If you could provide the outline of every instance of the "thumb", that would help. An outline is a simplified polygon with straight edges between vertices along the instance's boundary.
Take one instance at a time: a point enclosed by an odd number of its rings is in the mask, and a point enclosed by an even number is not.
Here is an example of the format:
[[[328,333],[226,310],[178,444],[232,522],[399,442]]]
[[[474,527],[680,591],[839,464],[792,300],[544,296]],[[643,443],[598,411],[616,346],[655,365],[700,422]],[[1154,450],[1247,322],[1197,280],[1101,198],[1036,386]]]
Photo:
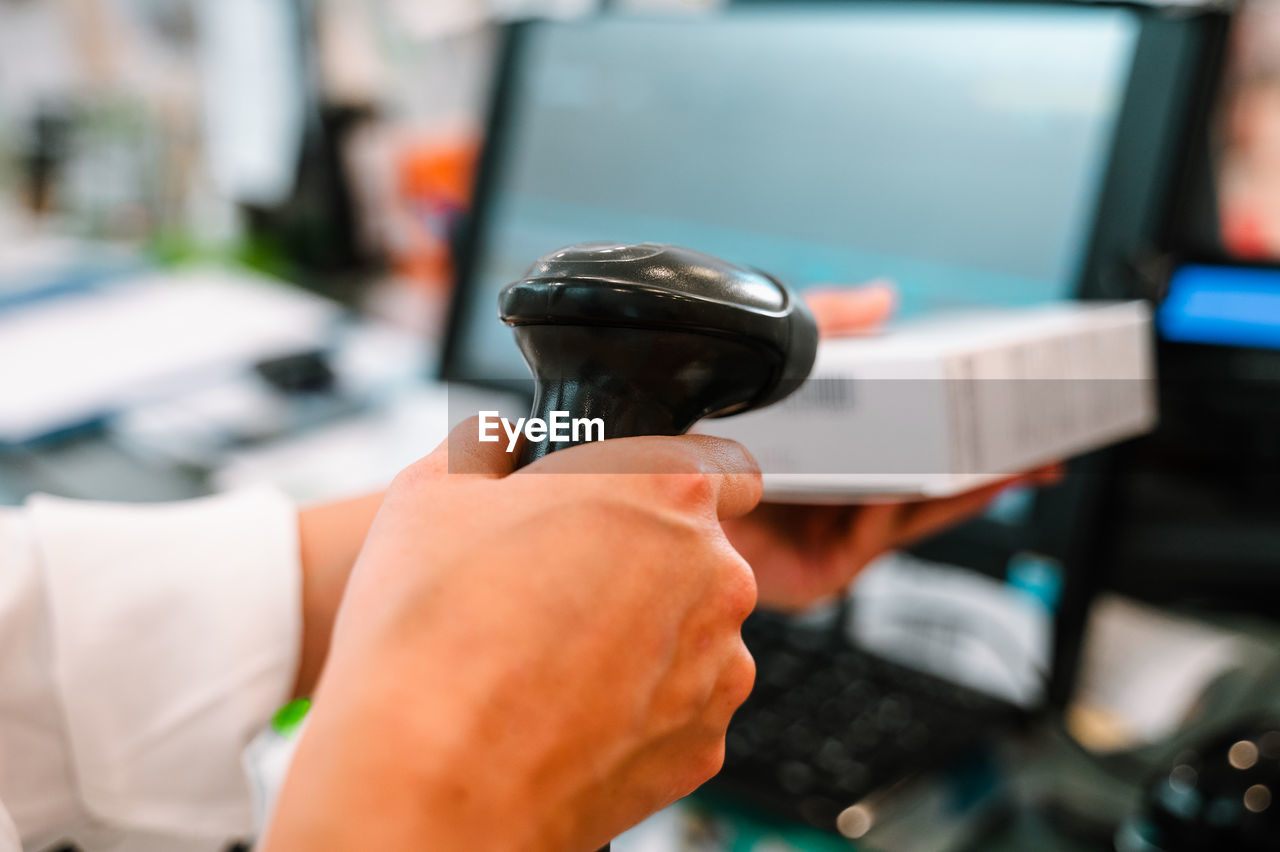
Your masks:
[[[479,416],[473,416],[463,421],[453,428],[446,439],[429,455],[414,465],[425,472],[481,475],[496,478],[504,477],[514,471],[516,454],[507,452],[503,442],[480,442],[479,437]]]

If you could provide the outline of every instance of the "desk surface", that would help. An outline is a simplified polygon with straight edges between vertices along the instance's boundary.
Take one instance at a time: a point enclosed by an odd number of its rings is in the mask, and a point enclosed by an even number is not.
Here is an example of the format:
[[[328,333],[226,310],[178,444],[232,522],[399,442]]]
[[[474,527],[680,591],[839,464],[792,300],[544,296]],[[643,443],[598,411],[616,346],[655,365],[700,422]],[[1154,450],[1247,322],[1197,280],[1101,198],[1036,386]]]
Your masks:
[[[76,439],[44,449],[0,452],[0,505],[16,505],[31,493],[40,492],[75,498],[135,502],[150,502],[180,500],[209,494],[210,490],[205,474],[199,471],[182,469],[166,464],[148,463],[129,454],[99,435]]]

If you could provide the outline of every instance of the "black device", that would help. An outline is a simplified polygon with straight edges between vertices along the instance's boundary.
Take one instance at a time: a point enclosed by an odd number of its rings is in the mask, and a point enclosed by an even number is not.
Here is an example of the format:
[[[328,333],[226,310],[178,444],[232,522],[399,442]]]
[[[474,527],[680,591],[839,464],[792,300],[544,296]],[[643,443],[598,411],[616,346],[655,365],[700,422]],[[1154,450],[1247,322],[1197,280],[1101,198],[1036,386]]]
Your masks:
[[[1221,89],[1224,21],[1218,23],[1193,93],[1194,119],[1160,235],[1158,259],[1141,270],[1145,291],[1162,300],[1157,313],[1160,412],[1158,429],[1114,454],[1105,493],[1107,521],[1096,561],[1098,585],[1150,603],[1273,616],[1280,610],[1280,524],[1280,344],[1280,263],[1233,258],[1222,240],[1216,186],[1223,115],[1215,103]]]
[[[566,411],[573,417],[602,419],[604,438],[683,434],[704,417],[723,416],[769,405],[787,396],[806,379],[816,354],[817,328],[805,305],[776,279],[686,248],[648,243],[632,245],[589,243],[561,248],[537,260],[520,280],[508,285],[499,296],[500,317],[512,330],[535,380],[533,415],[547,421],[553,411]],[[522,466],[560,447],[547,440],[524,442],[518,464]]]
[[[1280,266],[1232,262],[1223,258],[1195,257],[1174,263],[1167,294],[1157,313],[1160,405],[1158,430],[1126,447],[1116,458],[1107,495],[1110,505],[1105,548],[1099,563],[1101,583],[1126,595],[1161,605],[1190,605],[1198,609],[1253,613],[1273,619],[1280,608],[1280,487],[1280,277]]]
[[[1187,203],[1179,183],[1193,124],[1203,121],[1204,78],[1221,50],[1226,15],[1100,3],[833,0],[825,3],[739,3],[718,14],[676,17],[605,15],[578,20],[525,22],[508,29],[470,218],[459,245],[458,276],[442,364],[443,378],[476,386],[525,389],[530,386],[518,349],[492,317],[493,298],[545,247],[605,238],[686,244],[778,275],[794,287],[889,276],[898,282],[901,314],[920,314],[956,306],[1019,305],[1073,297],[1129,297],[1155,293],[1149,270],[1169,239],[1171,209]],[[833,812],[915,768],[933,766],[1016,717],[1055,708],[1070,694],[1099,540],[1106,455],[1075,461],[1066,483],[917,547],[919,556],[1004,581],[1021,555],[1038,554],[1060,572],[1061,593],[1050,617],[1051,655],[1045,701],[1017,707],[942,677],[897,666],[854,646],[836,624],[824,632],[766,612],[749,618],[743,634],[759,664],[758,689],[734,718],[725,768],[715,783],[774,810],[831,830]],[[857,722],[839,708],[854,699],[872,711]],[[906,705],[908,722],[898,730],[891,718]]]

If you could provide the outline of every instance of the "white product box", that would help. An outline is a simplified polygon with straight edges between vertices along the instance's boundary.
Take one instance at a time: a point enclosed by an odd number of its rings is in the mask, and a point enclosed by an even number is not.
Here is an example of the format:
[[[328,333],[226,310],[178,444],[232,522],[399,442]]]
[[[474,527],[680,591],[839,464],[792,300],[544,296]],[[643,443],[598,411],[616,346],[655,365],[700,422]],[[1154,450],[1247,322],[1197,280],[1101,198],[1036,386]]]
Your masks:
[[[764,472],[768,499],[797,502],[850,502],[944,496],[1143,433],[1155,425],[1156,409],[1150,309],[1141,302],[1070,302],[1027,308],[966,312],[906,322],[877,335],[822,342],[810,379],[791,397],[762,411],[700,423],[699,431],[736,439],[754,453]]]

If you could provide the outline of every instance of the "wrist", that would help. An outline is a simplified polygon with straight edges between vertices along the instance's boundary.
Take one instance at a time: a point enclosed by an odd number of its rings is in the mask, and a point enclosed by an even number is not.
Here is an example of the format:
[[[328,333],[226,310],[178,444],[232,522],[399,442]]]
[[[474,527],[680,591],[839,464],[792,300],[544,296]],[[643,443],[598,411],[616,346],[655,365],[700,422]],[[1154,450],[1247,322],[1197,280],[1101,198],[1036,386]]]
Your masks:
[[[544,790],[498,737],[492,736],[477,719],[484,713],[445,694],[428,706],[416,706],[408,700],[409,691],[377,685],[378,672],[369,677],[343,677],[344,693],[338,696],[322,686],[284,788],[266,849],[428,848],[442,852],[504,852],[511,849],[554,852],[565,850],[570,828],[559,808],[548,807]],[[424,665],[423,677],[433,677]]]
[[[309,696],[313,691],[327,658],[333,626],[346,584],[369,529],[385,495],[379,493],[300,510],[298,514],[299,553],[301,570],[301,607],[302,632],[298,667],[292,692],[294,698]]]

